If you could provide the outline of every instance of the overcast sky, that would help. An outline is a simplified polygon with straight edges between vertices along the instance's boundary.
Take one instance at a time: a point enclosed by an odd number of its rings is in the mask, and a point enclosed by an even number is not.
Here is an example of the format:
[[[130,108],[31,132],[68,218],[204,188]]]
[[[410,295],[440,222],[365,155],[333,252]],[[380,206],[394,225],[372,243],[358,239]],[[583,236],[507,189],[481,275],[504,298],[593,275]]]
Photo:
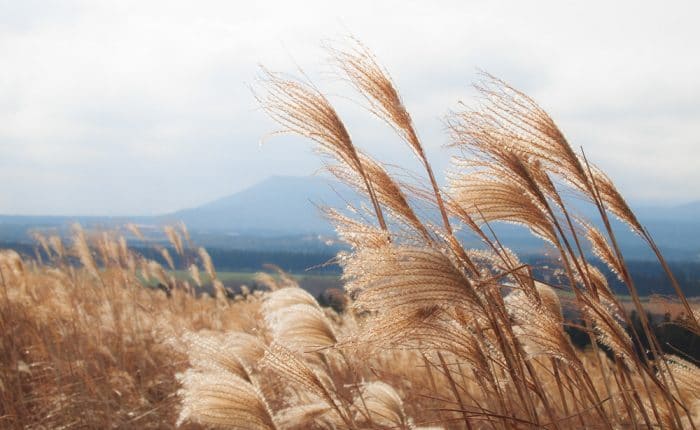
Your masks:
[[[260,145],[261,138],[276,128],[256,106],[248,86],[254,82],[259,63],[275,70],[293,72],[298,65],[332,95],[357,144],[387,162],[413,166],[411,155],[385,127],[347,98],[359,98],[331,73],[321,43],[352,33],[370,47],[390,71],[412,113],[438,172],[446,168],[450,153],[441,118],[460,101],[473,102],[472,84],[482,68],[532,95],[548,110],[575,146],[584,146],[589,157],[605,169],[632,202],[680,203],[700,199],[700,31],[698,2],[604,1],[566,2],[422,1],[247,1],[23,1],[0,0],[0,214],[155,214],[193,206],[240,190],[271,175],[309,175],[321,166],[306,142],[291,137],[272,138]]]

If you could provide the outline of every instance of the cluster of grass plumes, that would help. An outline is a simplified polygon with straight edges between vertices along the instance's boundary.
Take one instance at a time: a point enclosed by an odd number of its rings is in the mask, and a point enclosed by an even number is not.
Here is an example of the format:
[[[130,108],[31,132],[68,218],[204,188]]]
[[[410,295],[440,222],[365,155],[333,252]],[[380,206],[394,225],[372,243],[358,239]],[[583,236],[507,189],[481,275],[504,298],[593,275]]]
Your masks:
[[[124,238],[116,234],[104,233],[88,234],[76,226],[71,244],[65,243],[57,236],[48,237],[37,235],[38,247],[35,258],[23,257],[11,250],[0,250],[0,428],[167,428],[175,425],[178,407],[176,373],[186,369],[187,361],[180,347],[183,333],[191,330],[235,331],[253,328],[256,323],[254,316],[258,305],[254,300],[236,302],[237,313],[230,313],[228,301],[193,292],[192,280],[178,279],[156,262],[148,260],[130,250]],[[182,237],[182,232],[170,231],[171,238]],[[182,244],[178,247],[172,246],[179,255],[184,252]]]
[[[439,188],[410,116],[387,73],[364,47],[355,43],[351,49],[330,49],[341,74],[367,99],[373,112],[392,127],[424,166],[427,187],[399,182],[383,165],[355,147],[348,131],[328,99],[313,85],[265,71],[258,97],[266,111],[288,131],[311,138],[329,161],[329,171],[367,196],[372,209],[352,208],[349,215],[329,208],[326,212],[352,250],[337,255],[352,303],[340,320],[319,309],[312,299],[296,288],[281,288],[263,299],[264,332],[257,333],[263,350],[258,360],[236,356],[247,372],[238,373],[219,364],[192,367],[182,378],[183,419],[229,428],[409,428],[432,425],[444,428],[694,428],[700,421],[700,393],[697,389],[698,369],[693,363],[663,353],[653,334],[610,223],[609,214],[625,222],[658,254],[660,264],[668,268],[652,239],[607,176],[571,146],[549,115],[527,96],[488,74],[477,88],[483,97],[481,106],[452,113],[447,119],[453,145],[462,151],[453,164],[447,189]],[[565,282],[554,286],[536,282],[531,269],[493,235],[491,222],[517,223],[529,229],[557,252]],[[575,350],[567,336],[556,289],[570,291],[593,347],[585,353]],[[602,273],[590,262],[591,254],[602,260],[625,284],[641,318],[641,333],[635,330]],[[602,231],[577,215],[562,196],[575,194],[598,209]],[[458,228],[472,233],[484,243],[481,249],[466,249],[454,233]],[[417,200],[434,208],[441,222],[421,219],[411,204]],[[696,315],[680,289],[676,288],[690,327],[698,328]],[[642,337],[649,339],[649,350],[640,354]],[[218,381],[227,387],[208,386],[204,381]],[[217,395],[202,402],[212,389]],[[241,404],[256,406],[240,412]]]
[[[700,372],[694,362],[664,353],[650,325],[610,223],[609,214],[619,218],[650,245],[674,286],[678,285],[655,244],[608,177],[571,147],[552,119],[529,97],[488,75],[479,86],[483,103],[477,108],[454,112],[446,120],[454,146],[462,151],[450,169],[448,187],[439,186],[410,115],[387,73],[367,50],[357,43],[352,49],[330,51],[341,74],[368,100],[370,110],[394,129],[425,170],[425,185],[401,182],[387,167],[357,147],[330,101],[315,86],[266,71],[258,97],[263,107],[289,131],[311,138],[329,161],[327,170],[368,198],[368,207],[324,209],[349,249],[335,259],[342,266],[346,294],[332,293],[340,312],[322,307],[289,276],[280,271],[256,277],[270,291],[234,294],[221,282],[206,250],[194,248],[183,226],[165,228],[171,247],[156,246],[164,265],[132,252],[119,234],[85,232],[76,227],[71,243],[39,235],[36,258],[23,257],[12,251],[0,251],[0,428],[163,428],[181,426],[245,429],[317,429],[696,428],[700,423]],[[549,244],[560,260],[556,286],[535,281],[532,269],[493,235],[491,222],[522,224]],[[577,328],[591,337],[591,347],[583,352],[573,347],[566,333],[558,291],[562,290],[583,321]],[[591,258],[600,259],[627,287],[639,321],[631,322],[625,308]],[[561,195],[578,195],[598,209],[600,222],[582,219]],[[677,288],[683,327],[699,333],[698,313]],[[467,249],[460,239],[466,231],[482,241],[479,249]],[[173,275],[176,263],[184,264],[190,276],[186,279]],[[196,292],[205,279],[212,285],[212,295]],[[136,226],[127,226],[134,236],[144,239]]]

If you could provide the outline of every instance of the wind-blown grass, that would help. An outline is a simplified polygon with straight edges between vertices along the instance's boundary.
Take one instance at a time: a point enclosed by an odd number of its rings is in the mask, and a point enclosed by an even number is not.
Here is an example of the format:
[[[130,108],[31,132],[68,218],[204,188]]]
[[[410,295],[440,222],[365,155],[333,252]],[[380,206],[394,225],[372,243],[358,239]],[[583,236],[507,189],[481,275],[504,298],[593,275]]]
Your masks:
[[[424,185],[405,184],[356,144],[328,98],[314,85],[265,71],[257,96],[264,109],[288,131],[310,138],[328,161],[328,171],[366,196],[368,207],[323,209],[349,247],[335,259],[343,269],[347,306],[343,314],[321,306],[290,277],[281,272],[256,278],[267,292],[243,290],[233,301],[205,249],[194,247],[182,225],[164,231],[189,274],[175,273],[130,251],[123,236],[74,230],[74,243],[67,247],[58,237],[38,237],[40,261],[4,251],[0,255],[2,294],[0,298],[0,400],[0,425],[12,428],[76,428],[202,426],[238,429],[363,429],[696,428],[700,423],[700,370],[689,360],[662,352],[608,220],[610,215],[620,218],[649,244],[675,286],[675,280],[654,242],[608,177],[571,146],[552,118],[530,97],[487,74],[477,88],[482,96],[479,108],[453,111],[446,120],[453,147],[461,151],[448,171],[448,187],[439,186],[413,121],[392,80],[368,50],[357,43],[349,49],[330,50],[340,73],[369,102],[370,110],[395,130],[424,167]],[[492,233],[494,221],[522,224],[548,243],[559,258],[563,281],[553,286],[535,280],[532,269]],[[576,350],[565,331],[560,296],[583,317],[580,327],[592,341],[590,349]],[[632,325],[623,299],[613,294],[603,273],[589,260],[595,254],[624,284],[640,323]],[[604,229],[576,214],[561,195],[577,194],[596,208]],[[685,328],[699,333],[698,313],[677,288]],[[454,232],[460,230],[472,233],[483,245],[477,249],[465,248]],[[214,297],[195,293],[205,274],[214,287]],[[171,252],[160,247],[162,258],[171,266]],[[439,220],[425,219],[423,213],[436,213]],[[435,211],[417,210],[416,204],[432,207]]]

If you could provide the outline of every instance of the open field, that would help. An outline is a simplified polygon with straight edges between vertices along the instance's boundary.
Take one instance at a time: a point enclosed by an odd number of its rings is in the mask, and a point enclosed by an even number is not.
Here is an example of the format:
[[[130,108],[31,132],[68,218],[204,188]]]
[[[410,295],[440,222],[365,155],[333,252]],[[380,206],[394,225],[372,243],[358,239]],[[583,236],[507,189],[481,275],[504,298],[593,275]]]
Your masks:
[[[270,282],[279,282],[281,278],[280,274],[274,272],[270,273],[233,271],[217,271],[215,280],[221,283],[227,298],[236,299],[249,292],[264,291],[269,289]],[[287,276],[323,305],[330,305],[333,300],[333,296],[343,292],[343,284],[340,275],[330,274],[285,273],[283,276]],[[215,282],[204,272],[201,276],[201,287],[197,290],[197,294],[203,294],[216,295]],[[169,271],[176,279],[187,280],[192,274],[188,271],[178,270],[180,271]],[[158,285],[157,280],[150,285]]]
[[[218,272],[208,251],[193,245],[184,224],[163,229],[171,247],[155,246],[147,256],[130,248],[123,234],[75,228],[70,243],[57,236],[35,236],[41,250],[34,259],[6,249],[0,253],[0,425],[9,428],[170,428],[174,426],[264,430],[300,429],[467,429],[580,429],[697,428],[700,424],[700,372],[696,358],[676,346],[677,337],[694,343],[700,335],[699,303],[687,298],[666,259],[608,176],[571,146],[550,116],[528,96],[487,74],[477,87],[482,105],[454,112],[446,119],[452,145],[463,150],[452,161],[446,187],[439,186],[410,116],[385,70],[360,43],[350,49],[330,50],[338,70],[372,106],[372,111],[395,130],[424,169],[423,184],[405,183],[353,143],[350,134],[328,99],[314,85],[264,70],[258,99],[264,110],[286,130],[310,138],[328,159],[327,169],[366,198],[366,206],[323,210],[347,246],[335,258],[342,271],[342,287],[322,297],[332,307],[324,307],[299,284],[326,286],[331,278],[314,276],[296,278],[272,267],[269,273]],[[674,314],[659,322],[648,314],[662,305],[641,295],[609,219],[617,216],[653,253],[675,295],[669,302]],[[533,267],[500,241],[490,228],[492,222],[518,223],[550,245],[557,267]],[[563,195],[574,195],[589,203],[602,228],[572,213]],[[455,234],[460,229],[472,234],[481,247],[467,247]],[[622,297],[610,286],[611,276],[627,291]],[[544,270],[556,288],[536,277]],[[437,213],[437,220],[421,218],[423,213]],[[566,320],[564,311],[577,315],[576,321]],[[137,226],[130,226],[134,236],[143,238]],[[591,254],[604,265],[593,265]]]
[[[342,288],[342,282],[339,275],[333,274],[303,274],[291,273],[290,276],[305,290],[315,297],[317,297],[326,290],[330,288]],[[238,293],[241,286],[246,286],[254,290],[264,287],[257,279],[260,272],[222,271],[217,271],[217,278],[227,287]],[[205,291],[211,291],[211,280],[205,273],[202,277],[202,282],[205,286]],[[190,275],[185,271],[175,271],[177,278],[184,279]],[[271,275],[277,279],[279,276]]]
[[[169,428],[174,426],[181,409],[176,374],[186,371],[189,365],[227,363],[227,349],[219,350],[219,342],[233,342],[234,351],[243,333],[255,333],[264,344],[281,334],[287,343],[296,338],[294,318],[281,325],[268,326],[266,314],[272,311],[272,303],[282,300],[298,312],[318,309],[314,299],[302,292],[295,280],[304,281],[307,277],[270,273],[264,282],[260,275],[247,272],[216,272],[214,278],[226,285],[259,283],[260,292],[229,299],[199,293],[189,271],[170,272],[126,250],[115,255],[113,261],[94,271],[95,263],[87,253],[81,256],[86,265],[76,268],[66,263],[69,250],[56,246],[52,263],[44,265],[22,260],[12,250],[0,253],[0,270],[3,288],[0,303],[0,355],[3,365],[0,370],[1,428]],[[411,419],[416,424],[450,421],[443,427],[459,427],[448,403],[434,398],[433,390],[450,390],[450,380],[441,368],[439,355],[417,356],[402,350],[380,352],[366,345],[351,343],[344,356],[325,355],[330,367],[320,367],[333,376],[334,386],[353,386],[359,378],[370,381],[380,378],[384,382],[366,386],[364,392],[368,402],[375,395],[402,399],[399,420]],[[313,314],[339,339],[352,334],[364,317],[351,313],[341,314],[324,308],[321,314]],[[263,391],[270,406],[285,412],[290,420],[308,419],[305,408],[286,410],[288,396],[298,396],[272,384]],[[577,352],[590,372],[597,372],[591,345]],[[316,429],[343,425],[321,415],[314,419]],[[314,281],[336,283],[337,277],[310,275]],[[168,284],[168,293],[152,286],[158,283]],[[352,394],[338,391],[346,401],[352,403]],[[209,276],[203,270],[199,279],[206,285]],[[427,363],[434,367],[434,374],[425,373]],[[564,304],[573,298],[564,292],[562,297]],[[193,423],[184,423],[183,428],[199,428]],[[304,336],[296,341],[318,342]],[[303,421],[297,428],[308,428],[309,422]],[[386,428],[393,427],[392,421],[386,421]],[[269,372],[261,369],[260,378]],[[183,376],[182,382],[193,383]]]
[[[683,304],[671,295],[652,295],[639,297],[646,311],[650,313],[657,320],[663,318],[666,313],[671,320],[681,318],[685,311]],[[309,292],[312,296],[317,297],[330,288],[343,288],[341,275],[331,274],[325,274],[289,273],[288,275],[296,281],[301,288]],[[241,286],[246,286],[252,289],[265,289],[265,286],[255,281],[261,272],[225,271],[217,271],[217,277],[227,287],[238,293]],[[575,294],[569,291],[557,290],[557,294],[560,298],[565,317],[575,317],[571,312],[576,309]],[[619,294],[617,296],[625,310],[629,313],[636,309],[631,295]],[[211,281],[207,275],[203,275],[202,279],[205,291],[211,291]],[[688,297],[688,300],[694,308],[700,309],[700,297]],[[176,276],[180,279],[185,279],[190,275],[185,271],[175,271]],[[273,274],[274,279],[279,279],[278,275]]]

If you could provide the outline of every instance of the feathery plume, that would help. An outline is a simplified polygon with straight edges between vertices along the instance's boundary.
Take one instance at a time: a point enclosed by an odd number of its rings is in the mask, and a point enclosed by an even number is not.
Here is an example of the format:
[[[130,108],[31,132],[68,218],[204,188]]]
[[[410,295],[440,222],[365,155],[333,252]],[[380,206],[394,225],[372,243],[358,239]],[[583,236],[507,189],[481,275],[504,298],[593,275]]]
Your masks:
[[[331,388],[327,385],[330,381],[327,375],[321,375],[318,371],[311,368],[297,355],[290,350],[277,343],[273,343],[267,348],[263,357],[260,362],[260,367],[270,369],[288,381],[323,400],[329,405],[335,409],[337,408],[336,400],[332,394]]]
[[[175,270],[175,265],[172,257],[169,252],[167,248],[161,247],[159,249],[161,255],[166,262],[168,266],[171,270]]]
[[[145,263],[145,273],[148,275],[149,279],[155,280],[161,284],[165,286],[169,286],[170,284],[168,276],[166,272],[160,264],[155,261],[150,260]]]
[[[31,235],[34,241],[38,242],[41,247],[45,253],[50,259],[51,255],[51,248],[47,239],[44,235],[36,231],[31,233]]]
[[[65,255],[65,249],[63,245],[63,243],[59,235],[51,235],[48,239],[49,244],[51,248],[56,254],[59,258],[63,258]]]
[[[405,194],[402,190],[400,185],[390,176],[382,165],[364,153],[359,155],[365,172],[371,179],[376,196],[382,206],[388,209],[390,214],[397,220],[411,228],[416,232],[420,234],[423,239],[430,243],[432,239],[426,227],[419,219],[411,207]],[[364,191],[362,182],[358,179],[356,174],[343,165],[338,165],[334,166],[328,166],[328,170],[335,176],[361,193],[366,191]]]
[[[537,236],[551,243],[557,243],[557,238],[551,217],[533,195],[512,181],[501,178],[489,177],[482,174],[471,173],[452,180],[450,186],[450,194],[452,198],[470,217],[478,223],[497,221],[503,221],[522,225],[528,228]]]
[[[132,223],[128,223],[125,227],[136,237],[142,241],[146,241],[145,237],[142,233],[138,226]]]
[[[520,340],[527,354],[531,357],[546,355],[556,358],[570,365],[578,367],[579,362],[576,356],[576,352],[563,330],[563,319],[560,301],[554,290],[544,284],[537,282],[535,286],[535,292],[526,292],[526,290],[516,290],[509,294],[504,301],[509,314],[513,320],[513,332]]]
[[[387,71],[381,67],[372,53],[358,41],[354,39],[354,48],[343,50],[330,49],[333,56],[338,66],[359,92],[363,94],[370,103],[373,111],[378,117],[387,122],[411,148],[425,168],[429,178],[437,204],[441,214],[445,229],[450,235],[452,231],[443,199],[432,169],[414,127],[412,119],[404,105]]]
[[[600,343],[609,347],[614,354],[622,359],[628,365],[632,363],[635,353],[632,340],[620,323],[620,318],[613,303],[601,297],[601,301],[596,299],[587,293],[584,293],[580,296],[583,301],[581,309],[586,316],[593,324],[593,328],[597,338]]]
[[[337,428],[342,427],[343,423],[331,407],[325,402],[319,400],[314,402],[306,403],[293,406],[278,411],[275,415],[276,422],[280,423],[280,427],[284,429],[307,429],[312,422],[323,426],[323,428]]]
[[[295,287],[285,287],[272,292],[266,296],[262,306],[262,312],[266,315],[270,315],[281,309],[298,304],[304,304],[318,309],[319,306],[315,298],[303,289]]]
[[[271,291],[274,291],[280,288],[279,284],[273,276],[268,273],[263,272],[259,272],[254,275],[254,279],[255,283],[259,284]]]
[[[217,278],[216,271],[213,264],[210,256],[204,247],[198,248],[198,253],[202,262],[204,268],[211,280],[216,280]]]
[[[596,189],[605,205],[605,208],[615,215],[618,219],[624,222],[630,226],[632,230],[641,236],[645,237],[644,229],[638,220],[626,201],[617,189],[611,179],[601,170],[594,166],[590,166],[590,174]]]
[[[177,232],[173,226],[164,226],[163,228],[166,236],[175,249],[178,255],[183,256],[184,250],[182,240],[180,236]]]
[[[199,269],[197,265],[195,264],[191,264],[188,268],[188,270],[190,274],[190,276],[195,282],[198,287],[202,287],[202,283]]]
[[[385,231],[373,226],[349,217],[332,208],[324,208],[323,213],[333,224],[340,239],[349,245],[354,249],[368,248],[377,249],[382,248],[389,244],[389,234]]]
[[[380,225],[384,230],[386,226],[381,209],[377,201],[370,178],[365,173],[357,151],[345,126],[330,103],[322,93],[310,85],[295,80],[285,79],[279,75],[263,69],[265,78],[261,80],[266,89],[266,94],[262,96],[256,95],[262,107],[270,117],[284,127],[286,132],[290,132],[309,138],[318,144],[318,148],[322,154],[329,155],[347,166],[361,177],[374,208]]]
[[[228,372],[251,383],[251,367],[264,355],[264,345],[257,337],[244,333],[230,333],[223,336],[219,335],[187,332],[182,337],[190,363],[193,368],[204,373]]]
[[[484,74],[484,80],[475,86],[484,99],[480,109],[454,113],[448,119],[453,144],[465,146],[479,156],[490,160],[505,145],[509,150],[538,159],[550,170],[572,183],[579,189],[585,189],[588,182],[586,170],[562,133],[551,118],[533,99],[491,75]]]
[[[181,220],[177,225],[180,231],[180,232],[185,239],[186,243],[191,247],[192,243],[190,235],[185,223]]]
[[[474,304],[475,297],[469,280],[455,265],[452,260],[440,251],[430,248],[426,248],[393,245],[378,249],[362,249],[349,256],[341,262],[344,270],[343,277],[346,281],[346,290],[351,294],[357,294],[355,307],[378,311],[384,311],[390,309],[403,309],[408,310],[446,303],[470,309]]]
[[[668,366],[668,370],[665,366],[659,366],[660,372],[670,372],[681,394],[688,400],[686,404],[691,404],[695,401],[700,400],[700,392],[697,387],[700,387],[700,369],[694,364],[675,355],[666,355],[665,359]]]
[[[422,147],[417,138],[411,118],[386,70],[381,67],[372,53],[364,46],[356,40],[352,48],[344,50],[329,49],[338,67],[348,79],[371,104],[374,113],[393,127],[397,132],[412,148],[421,160],[424,156]]]
[[[84,268],[91,274],[96,277],[99,277],[98,269],[89,246],[86,239],[85,234],[82,228],[79,224],[74,224],[72,228],[73,230],[73,248]]]
[[[277,275],[277,280],[274,281],[278,284],[278,288],[294,287],[299,288],[299,284],[295,278],[286,272],[278,266],[270,263],[266,263],[262,267],[273,272]]]
[[[360,390],[360,394],[363,398],[356,397],[354,401],[355,406],[359,409],[366,408],[373,423],[377,425],[392,428],[408,429],[409,421],[404,410],[403,402],[396,390],[390,385],[380,381],[373,382],[365,383]]]
[[[337,342],[336,335],[325,315],[318,307],[304,303],[300,303],[279,308],[272,312],[266,313],[266,321],[274,339],[281,344],[293,350],[300,352],[308,352],[332,346]]]
[[[454,145],[467,147],[479,158],[499,162],[499,157],[506,151],[514,152],[536,161],[542,169],[539,184],[561,205],[559,198],[545,171],[550,171],[570,184],[584,195],[592,202],[597,204],[599,197],[609,210],[621,220],[627,223],[634,231],[643,236],[644,232],[640,223],[610,179],[598,168],[589,164],[582,156],[576,153],[552,119],[533,99],[504,82],[488,74],[484,74],[484,81],[474,87],[483,95],[484,102],[480,109],[455,113],[448,118],[448,124]]]
[[[258,430],[273,430],[277,428],[262,393],[253,385],[241,378],[233,374],[209,373],[202,373],[190,369],[177,376],[183,387],[179,392],[183,405],[178,422],[178,426],[186,421],[190,421],[223,429]]]
[[[591,249],[596,256],[604,263],[608,266],[608,267],[618,278],[622,280],[623,269],[619,260],[611,248],[607,240],[600,231],[591,225],[587,225],[586,228],[587,233],[586,236],[591,245]]]

